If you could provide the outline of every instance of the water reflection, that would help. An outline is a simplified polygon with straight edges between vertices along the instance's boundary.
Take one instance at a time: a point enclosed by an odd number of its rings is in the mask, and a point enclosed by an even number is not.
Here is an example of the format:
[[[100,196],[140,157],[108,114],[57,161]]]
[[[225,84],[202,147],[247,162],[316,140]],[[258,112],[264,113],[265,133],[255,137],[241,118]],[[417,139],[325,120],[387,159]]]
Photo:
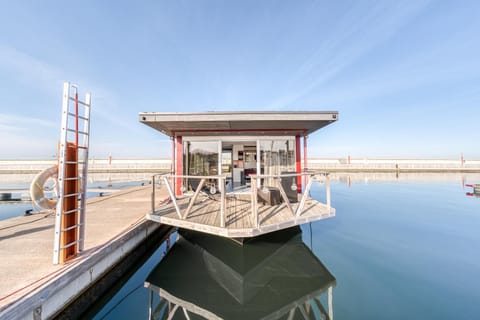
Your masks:
[[[416,172],[406,173],[384,172],[354,172],[350,173],[344,172],[332,172],[330,175],[331,180],[350,186],[354,184],[365,184],[383,182],[404,182],[408,183],[427,182],[432,183],[455,182],[459,183],[462,187],[469,181],[476,181],[480,180],[480,173],[442,172]]]
[[[293,228],[257,238],[241,246],[229,240],[198,233],[182,231],[178,241],[147,278],[145,285],[149,290],[149,319],[333,319],[333,296],[332,289],[336,282],[335,278],[302,241],[300,228]]]
[[[479,197],[480,199],[480,184],[466,184],[465,186],[469,187],[474,192],[467,192],[466,195],[468,196],[475,197]]]

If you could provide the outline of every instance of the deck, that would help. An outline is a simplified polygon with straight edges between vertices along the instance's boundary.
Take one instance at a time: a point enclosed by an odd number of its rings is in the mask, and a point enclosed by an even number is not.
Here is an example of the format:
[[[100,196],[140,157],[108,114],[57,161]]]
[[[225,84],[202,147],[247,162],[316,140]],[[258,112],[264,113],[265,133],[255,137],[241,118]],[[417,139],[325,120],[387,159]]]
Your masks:
[[[147,219],[160,223],[178,227],[231,238],[247,238],[287,228],[294,226],[335,216],[335,209],[329,205],[329,186],[327,182],[327,205],[304,195],[309,193],[311,183],[310,181],[304,193],[298,195],[298,202],[290,202],[280,184],[276,184],[282,194],[282,204],[271,205],[252,200],[257,198],[257,192],[254,185],[249,193],[224,193],[211,195],[197,191],[193,194],[182,196],[172,201],[153,207],[151,213],[147,214]],[[171,200],[173,195],[171,192]]]
[[[134,239],[144,237],[157,229],[154,225],[144,219],[145,213],[149,211],[150,186],[142,186],[129,188],[108,196],[88,199],[87,203],[87,223],[85,243],[85,250],[77,258],[62,265],[52,265],[54,226],[54,214],[49,213],[18,217],[0,221],[0,253],[2,260],[0,267],[0,273],[3,277],[0,283],[0,319],[10,319],[7,315],[13,312],[16,318],[22,318],[22,313],[28,309],[29,304],[32,308],[36,308],[44,303],[49,302],[48,310],[44,309],[42,315],[47,317],[48,311],[52,310],[53,301],[59,301],[65,304],[72,294],[79,290],[85,279],[89,279],[93,282],[110,264],[101,259],[113,259],[110,255],[127,249],[119,246],[132,245]],[[166,197],[166,190],[158,190],[158,197]],[[56,296],[62,296],[56,300]],[[125,235],[132,237],[128,239]]]

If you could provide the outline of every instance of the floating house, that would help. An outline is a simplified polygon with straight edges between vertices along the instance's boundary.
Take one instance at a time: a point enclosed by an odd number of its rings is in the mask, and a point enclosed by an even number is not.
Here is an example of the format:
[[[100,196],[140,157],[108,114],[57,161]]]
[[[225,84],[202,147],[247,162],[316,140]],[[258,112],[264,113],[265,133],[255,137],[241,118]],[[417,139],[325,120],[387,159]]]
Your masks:
[[[219,112],[185,113],[144,112],[139,114],[140,121],[170,137],[172,142],[172,173],[165,175],[154,176],[152,199],[152,211],[146,218],[160,223],[232,238],[246,238],[334,216],[335,212],[330,203],[330,188],[328,174],[308,171],[307,136],[339,119],[337,112]],[[325,204],[309,196],[310,192],[313,182],[325,185]],[[169,195],[168,201],[159,201],[156,191],[160,184],[167,188]]]

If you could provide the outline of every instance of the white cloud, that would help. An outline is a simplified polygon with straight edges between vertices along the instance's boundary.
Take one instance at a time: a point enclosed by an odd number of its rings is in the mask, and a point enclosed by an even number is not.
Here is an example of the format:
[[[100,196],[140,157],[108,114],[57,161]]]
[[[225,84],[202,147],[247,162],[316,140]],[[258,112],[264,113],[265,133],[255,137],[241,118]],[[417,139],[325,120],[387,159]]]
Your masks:
[[[58,89],[60,87],[64,73],[62,70],[49,64],[26,53],[9,46],[0,46],[0,69],[2,69],[11,77],[34,88],[41,88],[46,92],[52,95],[58,94]]]
[[[32,126],[53,127],[58,126],[52,121],[36,118],[27,117],[18,115],[10,114],[0,113],[0,128],[4,128],[1,130],[9,130],[14,131],[26,129],[31,128]]]
[[[52,134],[57,132],[51,129],[56,127],[55,123],[47,120],[0,113],[0,151],[1,149],[0,158],[7,158],[11,159],[16,158],[49,158],[55,155],[57,146],[56,140]]]
[[[428,4],[429,0],[406,4],[401,4],[391,7],[381,1],[371,8],[367,7],[362,3],[352,7],[338,22],[334,27],[335,31],[330,35],[322,34],[325,38],[319,41],[319,46],[302,65],[300,65],[297,71],[289,80],[287,94],[279,96],[271,105],[275,107],[283,107],[292,103],[305,96],[322,84],[327,82],[375,47],[392,36],[414,16]]]
[[[1,131],[2,139],[0,139],[0,148],[1,152],[0,157],[2,159],[36,158],[40,158],[42,159],[54,157],[57,153],[57,143],[48,137],[44,137],[36,135],[30,135],[27,133],[23,135],[20,135],[16,133]]]

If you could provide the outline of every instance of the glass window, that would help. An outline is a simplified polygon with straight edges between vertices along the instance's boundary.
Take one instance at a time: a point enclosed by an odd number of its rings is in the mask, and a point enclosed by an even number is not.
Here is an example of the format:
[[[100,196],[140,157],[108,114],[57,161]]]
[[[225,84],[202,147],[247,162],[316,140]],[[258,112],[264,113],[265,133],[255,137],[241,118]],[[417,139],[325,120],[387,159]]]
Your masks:
[[[185,172],[186,175],[218,175],[218,142],[216,141],[200,142],[202,141],[187,141],[185,144],[184,156]]]
[[[184,141],[183,163],[184,175],[195,176],[213,176],[218,175],[218,145],[219,147],[218,141]],[[183,179],[183,190],[195,190],[197,187],[200,181],[199,179]],[[209,179],[204,185],[209,188],[214,187],[218,189],[217,184],[217,179]]]
[[[295,172],[295,139],[293,138],[282,140],[260,140],[260,152],[261,156],[260,165],[262,174],[271,175],[279,175],[286,172]],[[264,184],[270,185],[274,181],[269,181],[272,179],[267,179]]]

